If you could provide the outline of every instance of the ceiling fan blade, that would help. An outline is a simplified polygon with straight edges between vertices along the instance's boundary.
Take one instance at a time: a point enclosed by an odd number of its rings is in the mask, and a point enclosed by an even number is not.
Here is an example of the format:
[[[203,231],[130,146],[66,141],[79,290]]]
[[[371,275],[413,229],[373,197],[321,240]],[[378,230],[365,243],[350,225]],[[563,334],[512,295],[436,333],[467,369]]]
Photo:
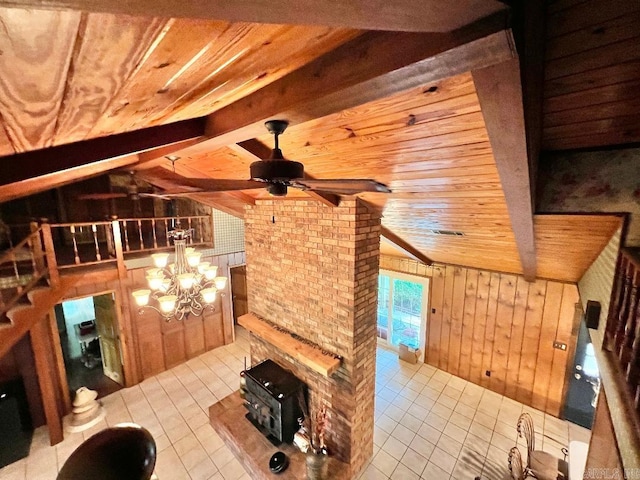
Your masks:
[[[138,193],[137,196],[141,198],[156,198],[168,201],[172,200],[172,196],[167,194],[155,193]]]
[[[351,195],[364,192],[373,192],[390,193],[391,191],[386,185],[371,179],[295,179],[291,181],[291,186],[303,189],[325,191],[338,194],[347,195]]]
[[[126,193],[110,192],[112,193],[97,193],[81,194],[77,196],[77,199],[82,200],[107,200],[119,198],[125,198],[129,195]]]
[[[249,180],[198,178],[185,177],[174,173],[161,167],[157,167],[150,169],[137,171],[136,175],[147,182],[168,191],[167,194],[177,195],[180,194],[210,192],[220,192],[238,190],[246,190],[266,187],[265,183],[257,181]]]

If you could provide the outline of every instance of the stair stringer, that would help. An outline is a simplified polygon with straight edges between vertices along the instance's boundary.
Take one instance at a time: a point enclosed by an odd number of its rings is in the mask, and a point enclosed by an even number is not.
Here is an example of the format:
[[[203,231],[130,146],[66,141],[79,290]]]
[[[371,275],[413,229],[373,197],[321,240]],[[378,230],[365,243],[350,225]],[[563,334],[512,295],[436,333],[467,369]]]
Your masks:
[[[51,310],[56,305],[64,298],[67,292],[77,284],[82,276],[75,275],[73,276],[61,276],[58,285],[54,287],[43,288],[39,287],[30,291],[28,296],[32,305],[19,305],[6,314],[11,317],[12,325],[4,328],[0,329],[0,358],[4,356],[36,323],[44,318]]]

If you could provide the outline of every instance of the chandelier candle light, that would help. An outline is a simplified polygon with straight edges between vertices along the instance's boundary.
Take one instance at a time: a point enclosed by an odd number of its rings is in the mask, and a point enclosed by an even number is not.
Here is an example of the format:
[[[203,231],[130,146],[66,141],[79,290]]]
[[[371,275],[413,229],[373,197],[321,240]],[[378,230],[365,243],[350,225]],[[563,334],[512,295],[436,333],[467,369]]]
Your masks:
[[[174,239],[175,255],[175,264],[168,265],[169,253],[156,253],[151,255],[156,268],[149,269],[146,273],[149,289],[142,289],[131,292],[139,308],[139,314],[143,313],[146,308],[150,308],[160,313],[165,320],[169,322],[172,318],[183,320],[190,315],[201,316],[205,309],[215,310],[213,304],[216,299],[217,293],[226,287],[227,277],[217,276],[217,266],[200,261],[201,253],[186,245],[191,235],[191,230],[181,229],[179,223],[175,229],[169,233]],[[157,306],[148,304],[152,300]]]

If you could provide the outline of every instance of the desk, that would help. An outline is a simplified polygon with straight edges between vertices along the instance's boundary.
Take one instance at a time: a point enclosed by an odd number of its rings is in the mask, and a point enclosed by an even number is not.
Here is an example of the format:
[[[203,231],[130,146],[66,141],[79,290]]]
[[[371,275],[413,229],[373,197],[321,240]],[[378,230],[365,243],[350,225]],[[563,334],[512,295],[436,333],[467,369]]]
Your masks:
[[[83,356],[85,355],[88,344],[99,337],[97,330],[95,326],[87,333],[81,335],[80,324],[76,324],[74,327],[75,333],[80,345]]]
[[[84,365],[88,368],[93,368],[96,364],[89,361],[87,350],[89,344],[93,341],[99,338],[97,330],[94,323],[93,329],[83,334],[80,333],[80,324],[74,325],[74,330],[77,338],[80,345],[81,353]]]

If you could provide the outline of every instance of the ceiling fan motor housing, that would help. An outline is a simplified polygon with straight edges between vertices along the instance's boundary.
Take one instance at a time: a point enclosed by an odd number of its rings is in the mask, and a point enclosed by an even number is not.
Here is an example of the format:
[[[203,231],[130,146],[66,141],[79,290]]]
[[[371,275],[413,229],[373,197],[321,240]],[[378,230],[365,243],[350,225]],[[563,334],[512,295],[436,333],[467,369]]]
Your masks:
[[[302,163],[294,161],[288,160],[273,159],[273,160],[258,161],[251,163],[250,170],[251,179],[266,182],[289,182],[290,180],[304,177],[304,167]]]

